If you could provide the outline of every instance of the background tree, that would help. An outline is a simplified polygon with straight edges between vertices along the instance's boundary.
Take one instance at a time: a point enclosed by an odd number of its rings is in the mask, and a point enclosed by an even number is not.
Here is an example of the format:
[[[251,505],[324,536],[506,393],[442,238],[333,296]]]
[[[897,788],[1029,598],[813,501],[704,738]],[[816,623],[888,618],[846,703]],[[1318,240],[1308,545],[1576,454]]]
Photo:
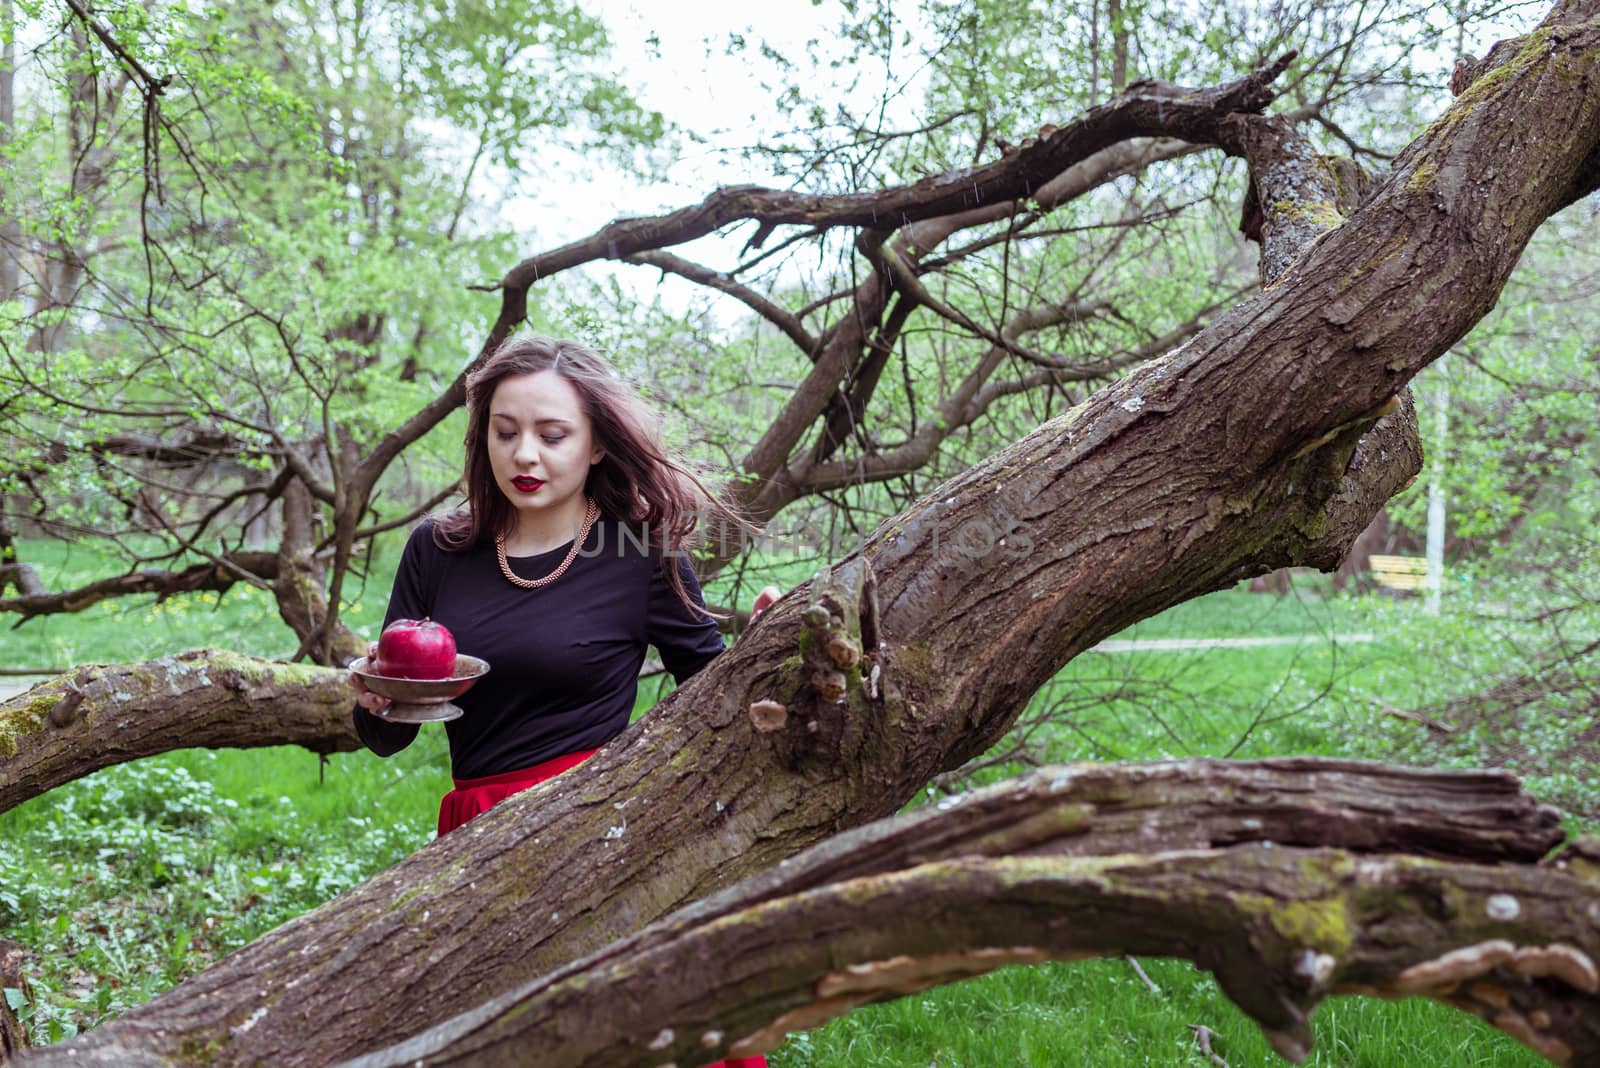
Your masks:
[[[459,283],[507,254],[507,239],[481,229],[484,174],[528,167],[542,148],[567,142],[628,155],[662,134],[660,117],[640,110],[599,69],[606,41],[597,21],[556,3],[507,21],[495,4],[390,3],[345,5],[236,5],[203,25],[183,7],[128,5],[40,12],[39,30],[55,15],[63,29],[32,50],[30,107],[13,125],[31,127],[8,202],[26,231],[13,256],[20,280],[8,316],[6,393],[15,397],[5,478],[7,522],[66,539],[90,535],[119,544],[130,570],[116,580],[41,598],[36,588],[6,606],[21,614],[79,609],[106,596],[227,588],[241,581],[272,590],[305,655],[346,660],[360,643],[338,621],[338,606],[357,543],[388,522],[407,522],[443,498],[452,476],[399,472],[404,504],[378,503],[360,461],[380,437],[459,373],[462,323],[474,303]],[[49,134],[59,117],[71,136],[65,152]]]

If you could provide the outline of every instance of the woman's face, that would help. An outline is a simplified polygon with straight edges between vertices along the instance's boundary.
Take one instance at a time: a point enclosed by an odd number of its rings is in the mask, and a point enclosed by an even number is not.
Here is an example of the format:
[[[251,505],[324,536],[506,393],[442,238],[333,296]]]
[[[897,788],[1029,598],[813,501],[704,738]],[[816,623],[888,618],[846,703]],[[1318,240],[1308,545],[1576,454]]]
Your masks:
[[[499,381],[491,398],[487,446],[495,483],[523,518],[582,516],[582,495],[589,468],[604,455],[593,441],[591,422],[573,385],[554,371],[512,376]]]

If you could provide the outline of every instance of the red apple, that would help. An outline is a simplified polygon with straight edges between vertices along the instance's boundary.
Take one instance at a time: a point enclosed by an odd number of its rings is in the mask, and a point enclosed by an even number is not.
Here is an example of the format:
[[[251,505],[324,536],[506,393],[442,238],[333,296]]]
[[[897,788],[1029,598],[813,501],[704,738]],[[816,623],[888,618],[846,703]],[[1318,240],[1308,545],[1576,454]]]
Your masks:
[[[376,674],[387,677],[413,679],[443,679],[453,676],[456,658],[456,643],[448,628],[425,617],[421,620],[399,619],[389,624],[380,635],[376,660],[373,669]]]

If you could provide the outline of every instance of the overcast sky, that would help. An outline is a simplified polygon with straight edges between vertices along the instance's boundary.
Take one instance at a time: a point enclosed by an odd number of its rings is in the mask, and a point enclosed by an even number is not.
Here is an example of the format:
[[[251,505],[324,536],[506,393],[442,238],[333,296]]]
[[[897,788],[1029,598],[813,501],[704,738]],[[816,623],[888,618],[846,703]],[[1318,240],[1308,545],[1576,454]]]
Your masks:
[[[799,77],[807,95],[827,100],[835,88],[842,96],[848,75],[826,67],[827,59],[850,55],[851,45],[836,38],[844,13],[840,0],[697,0],[693,5],[644,0],[584,0],[584,9],[604,19],[612,32],[614,74],[645,106],[660,112],[675,124],[711,140],[706,146],[687,144],[675,161],[666,184],[647,191],[657,201],[643,201],[635,181],[609,192],[614,209],[637,213],[642,205],[666,211],[697,200],[719,185],[737,183],[782,184],[780,177],[759,171],[759,162],[736,157],[732,151],[778,133],[784,124],[775,107],[776,86]],[[894,79],[910,78],[891,107],[908,119],[920,94],[915,58],[900,53]],[[884,74],[875,59],[861,65],[862,84],[853,88],[852,101],[858,109],[884,91]],[[901,31],[921,37],[918,7],[914,0],[892,2]],[[798,72],[783,73],[761,55],[762,41],[793,61]],[[573,216],[568,221],[579,234],[594,228]],[[730,54],[730,38],[741,35],[747,46]],[[813,69],[807,45],[814,39],[817,65]],[[594,226],[616,215],[615,210],[600,217]]]
[[[508,216],[517,229],[531,236],[530,255],[582,237],[618,216],[662,213],[693,204],[723,184],[785,185],[783,179],[734,152],[781,127],[768,85],[785,77],[760,54],[762,40],[805,70],[808,40],[819,39],[822,48],[842,49],[834,37],[844,13],[838,0],[697,0],[693,5],[644,0],[585,0],[584,9],[603,18],[611,29],[615,75],[635,93],[641,104],[662,113],[670,122],[708,139],[705,145],[688,144],[671,162],[666,181],[642,187],[638,179],[592,160],[578,164],[584,173],[574,194],[511,205]],[[715,268],[731,267],[749,232],[706,239],[678,250]],[[594,278],[611,272],[636,294],[658,291],[659,274],[628,267],[610,269],[597,265],[586,272]],[[808,93],[825,97],[837,73],[824,69],[805,80]],[[748,46],[729,55],[729,40],[742,34]],[[917,5],[909,0],[894,5],[914,20]],[[681,282],[665,287],[685,297],[690,290]],[[729,301],[730,315],[743,316],[745,310]],[[908,111],[916,90],[904,96]]]

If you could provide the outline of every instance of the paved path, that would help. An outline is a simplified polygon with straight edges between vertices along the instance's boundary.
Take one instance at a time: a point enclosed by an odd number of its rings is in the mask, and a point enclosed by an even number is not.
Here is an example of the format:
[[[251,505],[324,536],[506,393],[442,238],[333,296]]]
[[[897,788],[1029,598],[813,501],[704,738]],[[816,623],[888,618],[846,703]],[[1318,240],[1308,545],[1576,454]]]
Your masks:
[[[1194,650],[1214,648],[1248,648],[1313,644],[1330,640],[1326,635],[1285,636],[1221,638],[1195,638],[1108,640],[1094,647],[1091,651],[1111,654],[1148,651],[1152,652]],[[5,700],[51,676],[26,677],[6,676],[0,678],[0,702]],[[1340,644],[1369,642],[1376,639],[1371,633],[1355,633],[1333,636],[1332,640]]]
[[[1196,638],[1108,640],[1094,647],[1091,651],[1107,653],[1121,653],[1141,651],[1168,651],[1219,648],[1249,648],[1314,644],[1330,641],[1341,644],[1370,642],[1376,640],[1372,633],[1353,633],[1349,634],[1221,638]]]
[[[23,691],[52,676],[6,676],[0,678],[0,701],[3,701]]]

